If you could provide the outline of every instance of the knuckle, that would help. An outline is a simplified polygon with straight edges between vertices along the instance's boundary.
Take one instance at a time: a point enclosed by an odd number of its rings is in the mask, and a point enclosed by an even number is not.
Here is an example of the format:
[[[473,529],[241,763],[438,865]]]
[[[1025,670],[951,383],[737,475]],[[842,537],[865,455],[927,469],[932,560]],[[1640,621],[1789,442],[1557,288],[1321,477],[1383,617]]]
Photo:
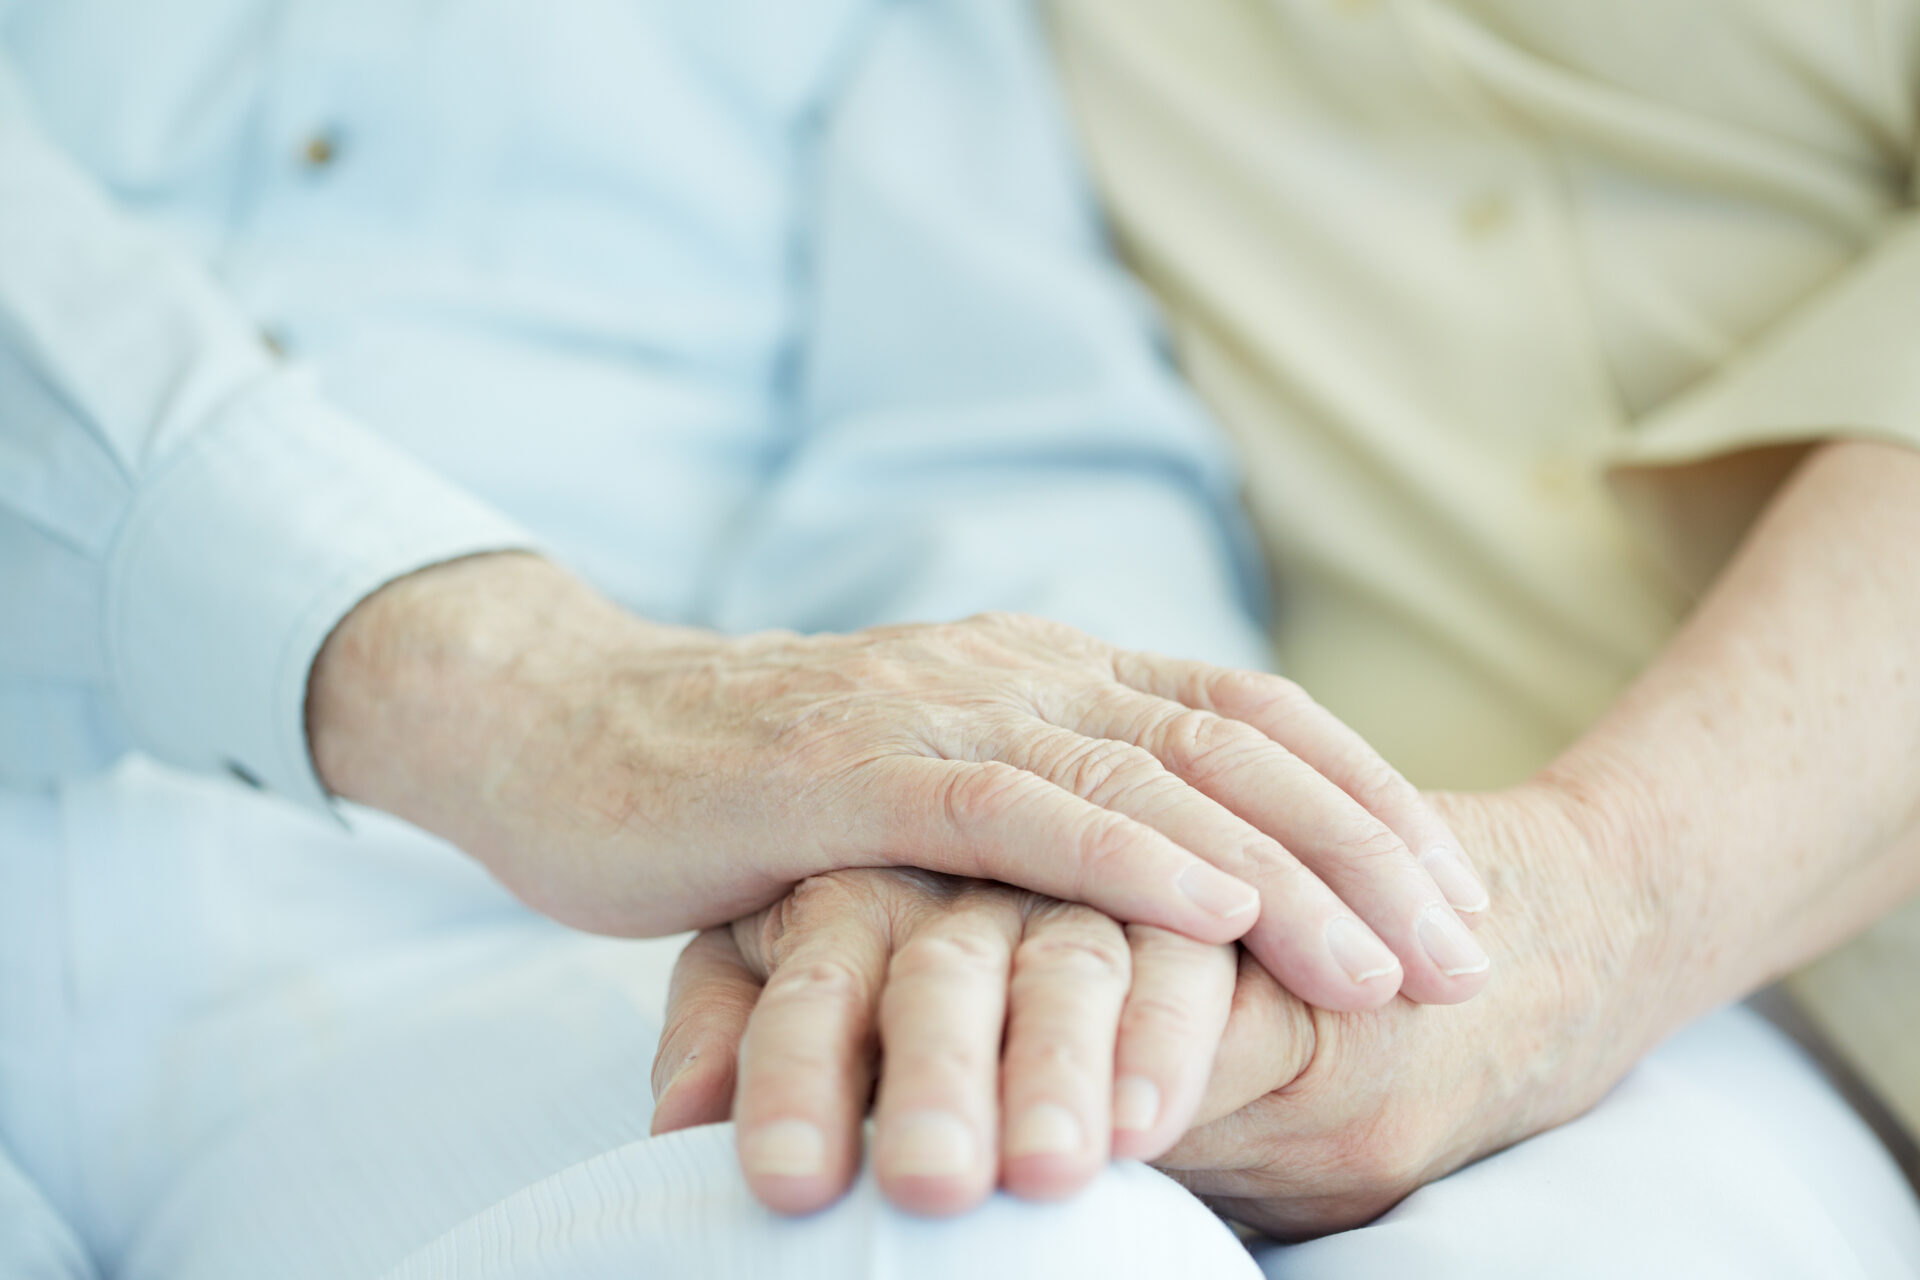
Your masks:
[[[1103,810],[1087,816],[1082,822],[1073,840],[1073,851],[1078,867],[1078,879],[1082,897],[1089,886],[1112,882],[1121,878],[1134,852],[1137,842],[1136,832],[1130,822],[1117,814]]]
[[[1116,983],[1126,982],[1130,972],[1130,955],[1116,927],[1107,934],[1081,933],[1044,933],[1024,940],[1014,954],[1015,974],[1022,976],[1070,976],[1082,980]]]
[[[762,999],[770,1000],[856,1004],[864,1002],[867,985],[862,975],[850,965],[837,959],[819,958],[785,965],[775,970],[768,980]]]
[[[1278,880],[1291,881],[1300,874],[1302,864],[1278,842],[1267,836],[1256,836],[1247,840],[1234,851],[1238,861],[1222,864],[1223,868],[1244,879],[1252,879],[1264,882]]]
[[[1066,624],[1037,615],[1007,610],[986,610],[968,617],[959,624],[962,628],[983,632],[998,637],[1017,637],[1052,641],[1081,635],[1075,629]]]
[[[1260,755],[1272,751],[1274,744],[1263,734],[1243,722],[1227,719],[1206,711],[1187,710],[1172,716],[1162,729],[1164,750],[1179,762],[1180,770],[1197,782],[1204,782],[1233,772],[1256,761]]]
[[[777,969],[825,925],[847,919],[857,872],[830,872],[806,877],[789,890],[787,895],[762,912],[734,926],[745,957],[762,956],[769,971]]]
[[[1199,666],[1194,669],[1182,683],[1182,702],[1223,714],[1255,714],[1275,703],[1289,700],[1297,693],[1304,693],[1291,681],[1275,674],[1234,668]]]
[[[848,891],[846,880],[838,873],[823,873],[805,877],[794,886],[780,905],[781,924],[784,931],[791,932],[811,927],[822,917],[831,917],[844,907]]]
[[[1414,788],[1398,771],[1377,756],[1358,765],[1351,775],[1352,794],[1356,801],[1368,809],[1377,812],[1392,804],[1416,798]]]
[[[1401,782],[1399,775],[1377,755],[1354,761],[1346,771],[1349,793],[1362,803],[1389,795]]]
[[[883,1048],[890,1077],[923,1081],[973,1081],[992,1071],[993,1061],[989,1047],[957,1039],[901,1041],[897,1036],[890,1040],[883,1035]]]
[[[1321,713],[1320,705],[1301,685],[1287,678],[1274,675],[1249,675],[1231,689],[1234,696],[1249,707],[1249,714],[1259,714],[1269,723],[1282,726]]]
[[[1022,629],[1028,620],[1025,616],[1008,610],[985,610],[969,616],[957,624],[959,628],[991,632],[1013,631]]]
[[[1072,1041],[1055,1035],[1021,1037],[1009,1045],[1004,1064],[1010,1073],[1026,1077],[1043,1076],[1052,1082],[1078,1084],[1089,1081],[1097,1074],[1093,1065]]]
[[[947,822],[958,830],[971,829],[1005,814],[1017,803],[1020,796],[1032,783],[1034,776],[1001,761],[988,761],[949,773],[942,785],[940,800]]]
[[[1169,1036],[1168,1043],[1184,1043],[1194,1020],[1193,1008],[1190,1002],[1182,1000],[1169,993],[1144,993],[1136,991],[1128,1000],[1122,1016],[1122,1035],[1144,1034],[1153,1037]]]
[[[937,933],[920,934],[910,939],[896,951],[890,963],[890,976],[893,980],[947,976],[996,976],[1004,971],[1006,948],[1000,941],[982,932],[971,930],[947,930]]]
[[[738,949],[763,980],[768,976],[770,969],[778,963],[789,934],[792,898],[790,894],[754,917],[734,922],[731,928]]]
[[[944,647],[962,661],[994,667],[1020,666],[1033,644],[1033,619],[1008,611],[986,611],[942,627],[939,634]]]
[[[1155,731],[1165,750],[1185,760],[1205,750],[1213,738],[1212,727],[1221,721],[1212,712],[1191,708],[1184,708],[1165,714],[1155,727]]]
[[[1106,805],[1124,800],[1127,796],[1157,784],[1163,775],[1161,768],[1151,754],[1134,745],[1108,740],[1093,740],[1075,752],[1063,770],[1062,783],[1071,791],[1095,804]]]
[[[746,1093],[764,1096],[771,1085],[781,1093],[804,1095],[817,1093],[822,1081],[833,1078],[841,1063],[836,1044],[827,1038],[789,1035],[776,1036],[748,1035],[742,1045],[737,1063]]]
[[[1366,868],[1385,867],[1408,858],[1408,852],[1398,837],[1383,824],[1369,818],[1346,825],[1335,838],[1334,848],[1343,861]]]

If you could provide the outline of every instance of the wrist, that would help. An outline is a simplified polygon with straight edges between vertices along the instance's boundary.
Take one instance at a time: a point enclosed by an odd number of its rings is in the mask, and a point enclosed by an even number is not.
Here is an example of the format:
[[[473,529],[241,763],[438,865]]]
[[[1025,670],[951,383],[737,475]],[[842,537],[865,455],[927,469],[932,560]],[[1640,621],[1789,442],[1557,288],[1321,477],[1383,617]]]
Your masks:
[[[1592,1104],[1677,1024],[1672,1013],[1668,902],[1648,887],[1637,853],[1623,847],[1617,810],[1589,811],[1593,797],[1555,780],[1540,778],[1506,791],[1432,797],[1488,881],[1493,900],[1479,931],[1495,962],[1495,979],[1484,994],[1461,1008],[1465,1016],[1489,1019],[1480,1043],[1480,1118],[1462,1125],[1462,1140],[1475,1144],[1466,1157],[1566,1121]]]
[[[316,770],[333,794],[389,812],[457,841],[491,795],[536,726],[552,717],[564,689],[578,693],[582,680],[611,652],[643,642],[645,625],[625,614],[575,577],[543,558],[522,553],[497,553],[438,564],[397,579],[361,601],[333,631],[312,666],[307,701],[308,736]]]
[[[1575,890],[1558,903],[1559,926],[1583,937],[1590,999],[1607,1011],[1601,1018],[1630,1062],[1726,997],[1713,982],[1715,941],[1707,932],[1706,887],[1699,882],[1700,864],[1682,853],[1684,830],[1666,804],[1657,781],[1634,763],[1582,742],[1516,790],[1553,819],[1566,834],[1562,854]]]

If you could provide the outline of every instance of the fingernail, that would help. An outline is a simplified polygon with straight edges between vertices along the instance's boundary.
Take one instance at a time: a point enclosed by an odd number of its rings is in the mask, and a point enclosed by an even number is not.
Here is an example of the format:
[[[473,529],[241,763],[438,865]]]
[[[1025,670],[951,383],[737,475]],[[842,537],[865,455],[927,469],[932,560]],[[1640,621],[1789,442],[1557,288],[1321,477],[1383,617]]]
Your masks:
[[[654,1097],[656,1104],[667,1095],[678,1081],[697,1061],[699,1054],[697,1050],[683,1057],[666,1076],[663,1083],[658,1084],[654,1091]]]
[[[1391,952],[1359,921],[1351,917],[1335,917],[1325,927],[1326,944],[1336,961],[1357,985],[1398,972],[1398,962]]]
[[[1159,1088],[1152,1080],[1138,1076],[1126,1076],[1117,1081],[1114,1090],[1113,1111],[1115,1129],[1142,1132],[1152,1129],[1159,1118],[1161,1102]]]
[[[1233,919],[1259,909],[1259,895],[1253,888],[1206,864],[1194,863],[1181,872],[1176,882],[1178,889],[1204,911],[1223,919]]]
[[[1045,1102],[1030,1107],[1015,1120],[1006,1137],[1003,1154],[1008,1157],[1068,1154],[1079,1151],[1084,1146],[1084,1130],[1077,1116],[1067,1108],[1057,1103]]]
[[[1491,960],[1452,909],[1442,904],[1433,904],[1422,912],[1416,924],[1416,936],[1428,956],[1444,975],[1452,977],[1482,972],[1490,968]]]
[[[802,1177],[817,1175],[824,1170],[826,1153],[824,1135],[816,1125],[802,1120],[789,1119],[771,1122],[748,1134],[742,1142],[742,1166],[749,1173],[769,1176]]]
[[[973,1168],[975,1143],[971,1130],[959,1117],[945,1111],[925,1110],[902,1114],[886,1127],[878,1162],[890,1174],[896,1176],[946,1177],[964,1175]]]
[[[1439,844],[1421,857],[1421,864],[1456,911],[1472,914],[1484,910],[1491,903],[1488,891],[1461,852],[1449,846]]]

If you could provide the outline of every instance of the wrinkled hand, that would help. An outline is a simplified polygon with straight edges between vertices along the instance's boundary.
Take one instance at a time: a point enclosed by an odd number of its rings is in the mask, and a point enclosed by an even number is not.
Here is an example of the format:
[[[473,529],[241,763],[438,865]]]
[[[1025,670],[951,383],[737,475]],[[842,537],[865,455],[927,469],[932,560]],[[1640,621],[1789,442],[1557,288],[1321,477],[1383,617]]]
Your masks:
[[[1242,959],[1232,1016],[1196,1127],[1157,1163],[1225,1215],[1287,1240],[1361,1225],[1423,1185],[1484,1154],[1571,1119],[1595,1103],[1667,1030],[1661,993],[1685,981],[1670,965],[1656,906],[1636,893],[1634,872],[1615,851],[1603,850],[1563,796],[1527,789],[1499,794],[1440,797],[1443,811],[1486,871],[1502,906],[1480,935],[1500,959],[1501,979],[1478,999],[1455,1008],[1424,1007],[1401,999],[1378,1011],[1340,1014],[1310,1008],[1286,993],[1257,965]]]
[[[743,1169],[757,1197],[781,1212],[811,1212],[842,1195],[859,1167],[861,1124],[873,1096],[875,1171],[885,1195],[912,1211],[950,1214],[979,1202],[999,1181],[1015,1194],[1042,1199],[1067,1195],[1090,1180],[1111,1154],[1158,1156],[1184,1131],[1201,1097],[1233,992],[1235,952],[1148,926],[1120,926],[1097,911],[992,884],[897,870],[844,871],[806,881],[773,910],[697,938],[680,957],[655,1068],[656,1133],[734,1117]]]
[[[543,559],[492,554],[423,570],[375,592],[340,624],[312,668],[308,728],[320,774],[340,794],[395,813],[467,849],[528,904],[572,926],[615,934],[657,934],[723,923],[768,906],[804,877],[846,867],[906,865],[1012,883],[1214,944],[1238,938],[1295,994],[1327,1009],[1377,1007],[1399,990],[1422,1002],[1462,1001],[1483,985],[1488,959],[1455,913],[1483,907],[1486,896],[1437,813],[1363,742],[1287,680],[1118,650],[1063,626],[1012,615],[812,637],[777,632],[736,638],[643,623]]]

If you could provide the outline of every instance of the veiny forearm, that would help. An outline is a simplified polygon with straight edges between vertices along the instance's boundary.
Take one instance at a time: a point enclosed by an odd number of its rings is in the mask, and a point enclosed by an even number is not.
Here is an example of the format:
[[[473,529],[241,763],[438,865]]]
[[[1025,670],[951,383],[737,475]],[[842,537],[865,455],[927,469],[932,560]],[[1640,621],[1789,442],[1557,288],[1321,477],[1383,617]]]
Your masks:
[[[1621,701],[1537,780],[1574,797],[1596,850],[1637,890],[1642,971],[1661,974],[1647,994],[1645,1039],[1654,1039],[1714,1004],[1743,994],[1840,943],[1920,887],[1920,487],[1920,454],[1878,443],[1838,442],[1817,448],[1782,490],[1686,627]]]

